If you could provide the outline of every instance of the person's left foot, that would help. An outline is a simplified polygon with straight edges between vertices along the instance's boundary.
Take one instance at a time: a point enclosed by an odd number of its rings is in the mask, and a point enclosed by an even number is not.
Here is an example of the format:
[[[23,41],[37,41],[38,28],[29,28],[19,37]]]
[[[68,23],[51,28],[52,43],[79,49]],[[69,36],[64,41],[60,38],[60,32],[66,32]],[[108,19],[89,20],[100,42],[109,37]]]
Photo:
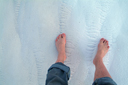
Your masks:
[[[66,37],[65,33],[60,34],[56,39],[55,42],[56,42],[56,46],[58,53],[58,58],[56,62],[60,62],[64,63],[65,59],[66,60],[65,47],[66,41]]]

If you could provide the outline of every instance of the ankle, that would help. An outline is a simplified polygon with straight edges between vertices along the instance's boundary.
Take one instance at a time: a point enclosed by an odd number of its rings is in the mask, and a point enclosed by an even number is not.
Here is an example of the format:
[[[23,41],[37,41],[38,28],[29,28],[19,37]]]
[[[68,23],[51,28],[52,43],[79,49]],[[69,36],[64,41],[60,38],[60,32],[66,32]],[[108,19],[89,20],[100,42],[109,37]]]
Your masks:
[[[59,62],[64,63],[66,55],[64,52],[63,53],[59,53],[58,56],[56,63]]]
[[[62,62],[60,63],[64,63],[64,60],[61,60],[57,59],[58,60],[54,63]]]
[[[63,52],[59,52],[58,55],[65,55],[67,53]]]
[[[93,63],[94,63],[95,66],[97,66],[103,63],[103,62],[102,58],[98,58],[96,59],[95,59]]]

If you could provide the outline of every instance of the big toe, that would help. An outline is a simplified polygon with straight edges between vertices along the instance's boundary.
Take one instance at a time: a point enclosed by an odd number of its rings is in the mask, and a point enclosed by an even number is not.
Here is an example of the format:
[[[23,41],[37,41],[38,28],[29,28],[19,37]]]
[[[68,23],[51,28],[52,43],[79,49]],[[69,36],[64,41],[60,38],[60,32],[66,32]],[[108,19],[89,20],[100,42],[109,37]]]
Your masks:
[[[60,38],[66,38],[66,34],[64,33],[62,33],[62,37]]]
[[[62,33],[61,39],[62,37],[65,41],[66,44],[66,34],[64,33]]]
[[[105,38],[101,38],[100,41],[101,45],[103,43],[104,39]]]

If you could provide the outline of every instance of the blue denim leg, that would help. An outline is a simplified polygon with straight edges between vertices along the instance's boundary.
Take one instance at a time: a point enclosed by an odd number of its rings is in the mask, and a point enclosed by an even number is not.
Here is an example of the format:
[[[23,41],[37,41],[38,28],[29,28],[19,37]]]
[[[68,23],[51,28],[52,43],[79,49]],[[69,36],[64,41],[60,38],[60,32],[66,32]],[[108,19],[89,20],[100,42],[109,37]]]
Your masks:
[[[51,66],[48,70],[47,78],[46,81],[46,85],[68,85],[68,81],[70,77],[70,68],[62,63],[58,62],[60,63],[56,63]]]
[[[113,81],[114,80],[109,77],[101,77],[103,78],[99,78],[94,81],[92,85],[118,85]]]

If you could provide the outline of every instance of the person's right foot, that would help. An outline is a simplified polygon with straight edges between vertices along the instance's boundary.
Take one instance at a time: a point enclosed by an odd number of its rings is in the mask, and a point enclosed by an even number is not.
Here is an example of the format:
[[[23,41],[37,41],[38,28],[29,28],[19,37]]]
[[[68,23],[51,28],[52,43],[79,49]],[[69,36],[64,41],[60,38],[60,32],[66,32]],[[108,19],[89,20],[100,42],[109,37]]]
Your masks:
[[[96,55],[93,61],[93,65],[94,63],[96,66],[97,62],[102,61],[102,58],[105,56],[109,49],[109,45],[107,40],[103,38],[102,37],[98,45],[98,50]]]

